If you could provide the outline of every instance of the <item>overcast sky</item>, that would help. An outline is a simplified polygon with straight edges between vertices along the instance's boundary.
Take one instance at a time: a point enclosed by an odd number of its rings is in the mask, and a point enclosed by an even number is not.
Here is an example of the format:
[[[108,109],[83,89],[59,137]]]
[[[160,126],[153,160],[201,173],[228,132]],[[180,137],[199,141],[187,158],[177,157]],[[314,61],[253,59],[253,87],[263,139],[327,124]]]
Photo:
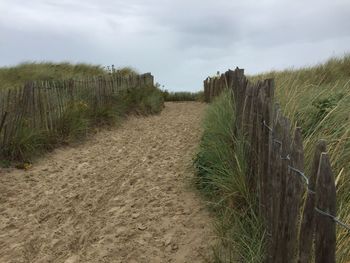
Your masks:
[[[164,85],[169,90],[198,90],[202,88],[202,81],[209,75],[238,66],[244,68],[250,74],[277,69],[315,64],[335,55],[342,55],[350,50],[350,0],[214,0],[51,0],[0,0],[0,66],[16,64],[25,61],[59,61],[82,62],[105,65],[131,66],[142,72],[152,72],[158,82]]]

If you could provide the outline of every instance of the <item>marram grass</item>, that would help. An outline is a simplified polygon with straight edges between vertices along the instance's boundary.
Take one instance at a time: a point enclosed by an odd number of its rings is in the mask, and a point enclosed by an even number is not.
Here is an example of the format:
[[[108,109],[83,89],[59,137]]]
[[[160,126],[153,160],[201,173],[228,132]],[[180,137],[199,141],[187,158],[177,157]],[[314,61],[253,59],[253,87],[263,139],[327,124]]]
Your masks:
[[[162,92],[164,93],[163,94],[165,101],[175,101],[173,102],[182,101],[204,101],[204,93],[203,91],[197,92],[169,92],[166,90]]]
[[[303,131],[306,162],[307,165],[311,165],[311,160],[316,142],[321,138],[326,140],[333,170],[336,179],[337,191],[337,215],[341,220],[350,225],[350,54],[340,58],[333,58],[322,64],[312,67],[271,72],[252,77],[252,80],[270,78],[275,78],[275,87],[276,97],[286,115],[297,125],[302,127]],[[343,228],[337,225],[337,262],[342,263],[350,262],[350,234]],[[306,171],[310,171],[310,167],[306,167]]]
[[[244,148],[246,148],[241,137],[237,138],[234,134],[232,125],[234,121],[233,101],[231,93],[227,91],[222,94],[213,101],[208,108],[203,122],[204,130],[199,149],[195,162],[198,173],[197,182],[197,186],[201,191],[209,200],[212,208],[217,216],[215,227],[219,242],[214,248],[214,262],[246,262],[255,263],[262,262],[264,257],[265,231],[261,220],[257,214],[257,202],[256,195],[250,192],[245,180],[246,168]]]
[[[77,79],[83,79],[112,73],[124,76],[132,75],[137,73],[132,67],[125,67],[116,69],[114,66],[105,68],[99,65],[86,64],[82,63],[74,64],[67,62],[58,63],[48,62],[25,62],[16,66],[2,67],[0,69],[0,89],[6,89],[21,86],[27,81],[32,81],[37,80],[41,81],[50,80]]]

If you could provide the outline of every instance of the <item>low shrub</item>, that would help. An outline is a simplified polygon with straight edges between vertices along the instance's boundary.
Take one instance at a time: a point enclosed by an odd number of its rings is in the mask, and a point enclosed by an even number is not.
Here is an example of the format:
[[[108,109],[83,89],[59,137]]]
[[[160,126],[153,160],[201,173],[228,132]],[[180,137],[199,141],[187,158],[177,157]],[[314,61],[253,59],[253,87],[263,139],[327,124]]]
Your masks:
[[[86,136],[88,131],[89,125],[89,121],[87,112],[89,107],[86,103],[82,101],[77,102],[72,102],[67,108],[63,115],[58,121],[58,124],[56,130],[58,138],[57,137],[58,141],[63,142],[70,142],[77,139],[80,139]]]
[[[3,163],[7,163],[11,160],[19,160],[26,161],[30,160],[34,156],[36,156],[41,153],[45,150],[46,146],[49,142],[47,137],[44,133],[39,130],[30,128],[23,124],[19,124],[16,130],[15,134],[9,142],[1,151],[0,156],[3,156],[7,158],[1,158]]]
[[[159,113],[164,107],[164,99],[161,92],[158,88],[154,87],[149,87],[145,88],[137,88],[129,89],[121,93],[116,102],[118,104],[121,111],[127,114],[131,114],[146,115]]]

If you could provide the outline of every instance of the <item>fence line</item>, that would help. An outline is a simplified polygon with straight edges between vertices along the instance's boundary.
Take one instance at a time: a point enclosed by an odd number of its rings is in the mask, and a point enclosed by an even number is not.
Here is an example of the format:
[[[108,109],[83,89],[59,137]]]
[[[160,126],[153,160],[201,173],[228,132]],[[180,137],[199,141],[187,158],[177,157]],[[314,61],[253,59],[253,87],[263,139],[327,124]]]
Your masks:
[[[232,90],[235,101],[235,107],[234,111],[236,116],[234,126],[236,133],[242,133],[249,145],[246,156],[248,170],[246,177],[247,183],[252,191],[256,192],[259,200],[259,212],[264,220],[267,232],[267,254],[265,262],[306,263],[315,257],[315,262],[330,263],[335,263],[335,256],[336,236],[335,227],[336,223],[349,229],[347,225],[336,218],[336,197],[335,182],[326,148],[326,141],[320,140],[315,147],[314,157],[310,177],[306,176],[304,172],[304,153],[300,126],[291,133],[291,123],[282,113],[274,98],[274,79],[269,79],[255,83],[250,83],[244,75],[244,70],[237,67],[235,71],[230,70],[218,77],[208,78],[204,81],[204,96],[206,102],[210,102],[224,90],[228,89]],[[311,256],[313,241],[315,244],[314,257]],[[307,198],[302,199],[305,193]]]
[[[13,143],[16,136],[23,127],[30,129],[39,129],[42,131],[52,132],[56,130],[57,126],[64,115],[68,107],[74,103],[80,103],[82,107],[88,105],[93,108],[93,112],[107,105],[117,95],[119,91],[132,88],[140,88],[148,86],[153,86],[154,79],[150,73],[139,75],[133,75],[126,77],[119,76],[115,74],[110,74],[106,76],[88,78],[79,80],[45,81],[34,81],[26,82],[24,86],[6,90],[0,90],[0,149],[5,149],[9,144]]]

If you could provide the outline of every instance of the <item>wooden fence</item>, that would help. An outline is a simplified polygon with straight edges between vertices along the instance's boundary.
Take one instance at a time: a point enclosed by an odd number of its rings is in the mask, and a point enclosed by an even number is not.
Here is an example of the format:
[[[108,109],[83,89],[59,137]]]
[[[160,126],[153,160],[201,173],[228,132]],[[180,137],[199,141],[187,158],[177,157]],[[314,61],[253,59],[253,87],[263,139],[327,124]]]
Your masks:
[[[67,108],[73,102],[85,104],[91,106],[95,110],[102,107],[110,102],[113,97],[120,91],[125,89],[149,86],[153,86],[154,79],[150,72],[142,75],[135,75],[127,77],[122,77],[115,74],[111,74],[107,76],[90,78],[91,79],[77,80],[49,81],[39,81],[27,82],[23,87],[6,90],[0,90],[0,149],[10,143],[18,130],[23,126],[30,128],[51,132],[55,130],[59,121],[64,114]]]
[[[282,113],[278,105],[274,100],[274,83],[273,78],[251,84],[244,75],[244,70],[238,68],[234,71],[230,70],[218,77],[208,78],[204,81],[204,92],[205,100],[209,102],[227,88],[232,90],[234,94],[236,122],[234,126],[236,132],[242,132],[249,146],[247,150],[247,182],[252,191],[256,191],[259,202],[259,212],[265,223],[267,244],[267,256],[264,262],[307,263],[313,259],[318,263],[335,263],[336,234],[335,230],[336,216],[336,197],[335,182],[326,148],[326,143],[321,140],[315,147],[314,157],[311,172],[309,176],[304,175],[304,154],[300,127],[293,128],[291,123]]]

